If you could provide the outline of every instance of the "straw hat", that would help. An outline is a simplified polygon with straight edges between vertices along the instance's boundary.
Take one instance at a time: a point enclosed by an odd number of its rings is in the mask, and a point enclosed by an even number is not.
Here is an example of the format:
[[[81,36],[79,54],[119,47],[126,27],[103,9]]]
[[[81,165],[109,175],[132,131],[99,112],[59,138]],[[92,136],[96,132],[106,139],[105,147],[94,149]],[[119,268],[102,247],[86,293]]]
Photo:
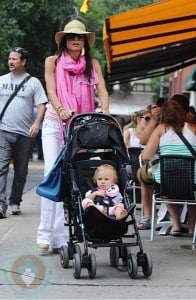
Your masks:
[[[64,31],[57,32],[55,35],[55,40],[58,46],[59,46],[60,43],[64,35],[65,35],[68,33],[85,34],[87,35],[87,38],[90,49],[92,47],[95,41],[95,34],[92,32],[90,32],[86,31],[86,28],[84,24],[77,20],[73,20],[67,24],[64,28]]]
[[[148,164],[146,164],[144,165],[137,170],[137,175],[136,175],[139,182],[144,185],[147,186],[151,186],[153,183],[153,177],[152,173],[148,170]]]

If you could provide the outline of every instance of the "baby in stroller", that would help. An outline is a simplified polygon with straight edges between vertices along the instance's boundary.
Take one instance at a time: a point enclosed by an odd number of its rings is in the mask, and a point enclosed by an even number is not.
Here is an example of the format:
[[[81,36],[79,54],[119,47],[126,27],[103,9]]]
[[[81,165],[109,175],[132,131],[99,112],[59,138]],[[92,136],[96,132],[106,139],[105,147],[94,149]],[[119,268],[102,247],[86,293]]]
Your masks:
[[[148,254],[144,253],[134,214],[135,205],[131,199],[132,191],[127,174],[126,165],[130,163],[129,157],[123,139],[122,133],[118,123],[112,116],[99,113],[90,113],[73,116],[68,129],[67,136],[66,169],[66,180],[65,184],[66,194],[64,201],[64,206],[68,211],[68,218],[69,222],[64,225],[69,226],[70,238],[67,246],[61,247],[60,256],[62,268],[67,268],[71,259],[73,262],[73,273],[75,280],[80,278],[82,268],[87,268],[89,276],[92,280],[96,275],[96,257],[94,253],[89,253],[89,248],[94,249],[105,247],[110,248],[110,263],[112,267],[118,268],[120,259],[127,269],[130,278],[136,278],[138,267],[142,267],[144,275],[147,277],[151,275],[152,271],[152,262],[151,258]],[[130,248],[136,246],[140,248],[136,255],[132,254]],[[84,247],[82,252],[80,245]]]
[[[118,182],[117,172],[113,166],[108,164],[105,164],[98,166],[94,174],[93,179],[97,186],[94,190],[91,190],[86,193],[85,197],[82,201],[82,206],[84,210],[89,206],[93,205],[104,214],[109,216],[114,217],[118,220],[124,219],[128,214],[124,206],[123,201],[123,197],[119,190],[119,188],[117,184]]]

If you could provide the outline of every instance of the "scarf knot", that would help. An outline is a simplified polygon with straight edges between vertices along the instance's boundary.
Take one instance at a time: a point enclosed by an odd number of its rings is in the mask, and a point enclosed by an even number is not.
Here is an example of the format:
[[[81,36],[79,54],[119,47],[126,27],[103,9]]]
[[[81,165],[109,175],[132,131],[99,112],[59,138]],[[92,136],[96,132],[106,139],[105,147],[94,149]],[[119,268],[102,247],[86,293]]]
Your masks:
[[[68,53],[61,55],[57,61],[57,64],[55,70],[56,85],[57,95],[60,100],[62,105],[65,109],[74,111],[76,115],[77,114],[82,113],[93,112],[95,109],[94,91],[94,87],[98,82],[98,77],[93,64],[92,66],[92,73],[90,83],[83,73],[86,67],[86,61],[84,56],[80,56],[77,61],[73,60]],[[66,121],[66,128],[69,124],[69,120]],[[63,138],[63,130],[61,127],[62,136]],[[71,72],[72,76],[69,72]]]
[[[61,61],[63,69],[69,72],[70,72],[71,76],[81,74],[85,71],[86,67],[86,61],[84,57],[85,56],[80,55],[78,59],[76,60],[72,59],[70,55],[66,54],[65,56],[64,53],[61,57],[60,61]]]

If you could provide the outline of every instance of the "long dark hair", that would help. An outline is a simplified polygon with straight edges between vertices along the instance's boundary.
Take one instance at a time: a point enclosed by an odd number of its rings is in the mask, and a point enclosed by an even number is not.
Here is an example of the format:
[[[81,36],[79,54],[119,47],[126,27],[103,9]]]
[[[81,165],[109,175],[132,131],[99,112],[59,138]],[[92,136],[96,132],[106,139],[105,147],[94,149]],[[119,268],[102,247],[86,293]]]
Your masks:
[[[84,72],[84,74],[90,83],[91,80],[92,70],[92,58],[90,54],[90,48],[88,42],[86,34],[85,36],[85,45],[84,43],[85,54],[84,54],[86,61],[86,68]],[[67,53],[66,33],[61,40],[59,45],[58,50],[56,53],[58,56],[59,57],[65,50]]]
[[[188,120],[186,112],[184,110],[179,103],[173,100],[169,100],[165,102],[161,108],[161,114],[160,123],[167,126],[171,126],[173,129],[175,131],[181,133],[184,126],[185,122],[189,121]]]

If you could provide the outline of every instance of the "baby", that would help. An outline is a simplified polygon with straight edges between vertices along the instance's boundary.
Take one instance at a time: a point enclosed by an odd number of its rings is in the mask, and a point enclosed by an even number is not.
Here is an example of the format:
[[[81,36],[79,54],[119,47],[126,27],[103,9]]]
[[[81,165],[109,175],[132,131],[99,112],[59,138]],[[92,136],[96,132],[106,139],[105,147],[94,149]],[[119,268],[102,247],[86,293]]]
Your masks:
[[[96,190],[94,191],[91,190],[86,193],[85,197],[82,202],[82,206],[84,210],[88,207],[92,205],[96,206],[103,214],[109,214],[110,216],[114,215],[117,220],[121,220],[127,216],[127,212],[122,201],[124,200],[119,190],[117,183],[118,182],[117,173],[113,166],[107,164],[103,164],[96,169],[93,179],[97,186]],[[104,199],[108,204],[109,208],[107,208],[107,205],[103,205],[103,201],[98,200],[96,204],[96,196],[101,197],[106,199]]]

